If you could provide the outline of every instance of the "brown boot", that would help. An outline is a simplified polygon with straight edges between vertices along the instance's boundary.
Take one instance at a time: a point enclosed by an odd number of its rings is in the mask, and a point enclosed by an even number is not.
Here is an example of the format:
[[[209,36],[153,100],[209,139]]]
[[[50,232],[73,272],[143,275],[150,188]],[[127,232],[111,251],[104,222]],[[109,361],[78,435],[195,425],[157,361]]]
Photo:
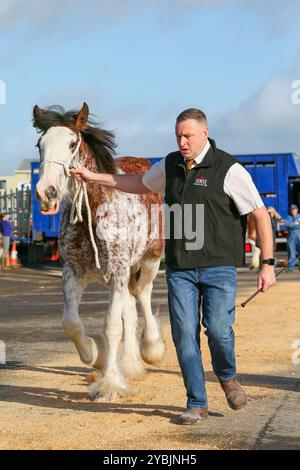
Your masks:
[[[247,398],[246,394],[236,379],[233,379],[229,381],[220,381],[221,386],[225,394],[228,404],[232,409],[237,410],[241,409],[243,407],[247,404]]]
[[[208,417],[208,409],[207,407],[205,408],[190,408],[181,415],[179,419],[179,423],[182,425],[190,425],[198,423]]]

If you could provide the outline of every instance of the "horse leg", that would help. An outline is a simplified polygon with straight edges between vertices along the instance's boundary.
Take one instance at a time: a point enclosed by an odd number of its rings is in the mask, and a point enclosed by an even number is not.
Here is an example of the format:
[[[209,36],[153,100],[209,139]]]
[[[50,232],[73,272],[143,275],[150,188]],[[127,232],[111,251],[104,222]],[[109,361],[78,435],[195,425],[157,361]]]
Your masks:
[[[151,297],[153,285],[153,282],[158,272],[160,264],[160,259],[147,258],[141,261],[140,276],[134,284],[131,279],[130,287],[133,293],[139,301],[145,321],[145,328],[142,336],[141,347],[141,354],[144,361],[149,364],[158,364],[163,358],[165,354],[165,342],[157,318],[153,315],[151,305]]]
[[[136,301],[133,295],[132,296],[128,290],[123,313],[124,335],[124,348],[121,360],[121,368],[125,376],[135,378],[141,377],[145,374],[145,370],[141,360],[139,344],[137,338],[137,329],[138,319],[136,307]]]
[[[79,354],[81,361],[87,365],[92,366],[99,369],[103,368],[105,357],[104,345],[100,344],[99,351],[95,340],[86,336],[85,331],[78,312],[80,302],[84,288],[84,284],[82,278],[76,276],[71,267],[66,263],[63,268],[63,277],[64,307],[62,321],[65,332],[72,340]]]
[[[91,399],[98,402],[117,401],[120,396],[125,396],[128,392],[128,388],[126,382],[119,369],[117,361],[118,359],[118,350],[122,337],[123,324],[122,323],[122,312],[123,312],[126,300],[126,290],[116,288],[116,281],[113,280],[114,285],[111,293],[110,306],[105,326],[105,336],[107,347],[107,354],[106,363],[102,375],[94,383],[89,386],[89,394]]]

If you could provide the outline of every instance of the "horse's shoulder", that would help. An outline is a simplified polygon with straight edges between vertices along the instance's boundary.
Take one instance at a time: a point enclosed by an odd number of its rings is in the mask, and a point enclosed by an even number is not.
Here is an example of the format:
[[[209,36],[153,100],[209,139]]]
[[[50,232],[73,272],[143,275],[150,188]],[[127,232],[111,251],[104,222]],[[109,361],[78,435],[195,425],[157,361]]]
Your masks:
[[[152,164],[145,158],[125,156],[124,156],[115,159],[116,167],[122,171],[122,172],[132,174],[143,174],[151,168]]]

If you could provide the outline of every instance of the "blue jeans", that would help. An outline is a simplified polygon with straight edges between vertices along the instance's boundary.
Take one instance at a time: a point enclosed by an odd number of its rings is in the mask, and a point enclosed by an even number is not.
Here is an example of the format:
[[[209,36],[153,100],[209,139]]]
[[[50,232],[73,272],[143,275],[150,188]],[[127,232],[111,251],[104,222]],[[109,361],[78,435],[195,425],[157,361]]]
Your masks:
[[[4,259],[8,256],[9,256],[10,241],[10,237],[8,236],[3,236],[2,239],[2,246],[3,250],[2,255],[2,259]]]
[[[289,235],[287,239],[288,257],[288,269],[290,270],[294,270],[295,263],[297,255],[298,255],[298,266],[300,270],[300,234],[298,234],[298,229],[296,233],[289,234]]]
[[[202,408],[207,407],[207,398],[205,386],[205,378],[200,347],[200,307],[202,302],[202,324],[206,329],[205,333],[207,337],[211,355],[213,371],[220,380],[229,381],[236,376],[236,366],[234,346],[234,333],[232,328],[235,318],[235,302],[237,279],[236,267],[231,266],[224,266],[220,267],[211,267],[186,270],[178,270],[167,267],[166,271],[168,287],[168,294],[170,318],[172,335],[176,350],[178,359],[187,393],[187,408]]]

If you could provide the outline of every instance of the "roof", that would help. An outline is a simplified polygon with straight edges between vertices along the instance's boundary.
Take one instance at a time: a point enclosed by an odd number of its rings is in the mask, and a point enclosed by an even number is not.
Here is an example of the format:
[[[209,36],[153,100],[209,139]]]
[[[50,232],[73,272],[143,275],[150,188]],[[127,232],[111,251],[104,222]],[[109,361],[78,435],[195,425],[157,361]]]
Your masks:
[[[18,172],[31,172],[31,162],[34,161],[39,161],[38,159],[34,159],[30,158],[32,159],[23,159],[15,171]]]

